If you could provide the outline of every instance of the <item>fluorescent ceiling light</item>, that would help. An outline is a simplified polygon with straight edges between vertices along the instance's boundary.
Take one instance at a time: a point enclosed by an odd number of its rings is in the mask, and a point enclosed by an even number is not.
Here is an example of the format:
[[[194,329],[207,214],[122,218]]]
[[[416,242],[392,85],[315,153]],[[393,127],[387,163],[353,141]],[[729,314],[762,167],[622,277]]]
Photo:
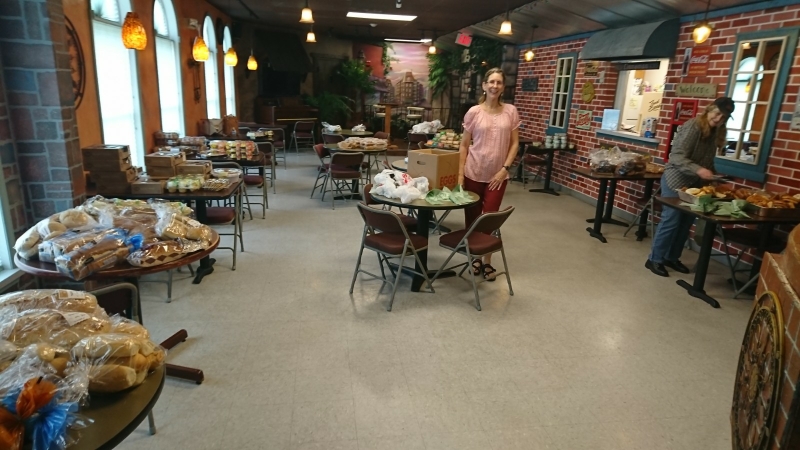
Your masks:
[[[415,40],[409,39],[402,39],[386,38],[385,41],[399,42],[418,43],[427,43],[432,41],[432,39],[428,38]]]
[[[373,19],[382,20],[411,21],[413,21],[417,16],[406,15],[386,14],[373,13],[353,12],[348,12],[346,17],[353,18]]]

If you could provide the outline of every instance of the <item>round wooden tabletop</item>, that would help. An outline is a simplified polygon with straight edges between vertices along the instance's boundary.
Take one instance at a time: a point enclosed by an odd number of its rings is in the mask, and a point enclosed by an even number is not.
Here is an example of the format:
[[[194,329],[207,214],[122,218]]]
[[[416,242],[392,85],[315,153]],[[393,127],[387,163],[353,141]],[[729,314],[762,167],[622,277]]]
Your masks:
[[[409,203],[403,203],[400,199],[390,198],[375,194],[372,194],[372,199],[377,203],[404,208],[438,210],[450,210],[463,209],[479,201],[480,197],[475,192],[467,191],[473,201],[465,204],[456,204],[450,201],[446,201],[441,204],[433,204],[429,203],[424,199],[416,199]]]
[[[353,131],[344,129],[340,131],[332,134],[338,134],[343,136],[362,137],[370,137],[374,135],[375,134],[371,131]]]
[[[391,162],[391,166],[395,169],[403,172],[407,172],[407,162],[403,160],[398,160]]]
[[[113,267],[93,274],[81,281],[92,279],[106,279],[137,278],[146,275],[170,270],[190,264],[199,260],[207,256],[216,249],[219,244],[219,235],[212,229],[214,241],[208,249],[189,254],[180,259],[165,264],[148,267],[138,267],[132,266],[126,263],[120,264]],[[53,278],[67,278],[67,276],[58,271],[55,264],[44,262],[37,260],[27,260],[20,258],[18,254],[14,258],[15,264],[20,270],[38,277]]]
[[[339,148],[338,143],[328,143],[324,144],[324,148],[332,152],[346,152],[355,153],[359,152],[367,154],[372,154],[386,152],[388,148],[374,149],[345,149]]]

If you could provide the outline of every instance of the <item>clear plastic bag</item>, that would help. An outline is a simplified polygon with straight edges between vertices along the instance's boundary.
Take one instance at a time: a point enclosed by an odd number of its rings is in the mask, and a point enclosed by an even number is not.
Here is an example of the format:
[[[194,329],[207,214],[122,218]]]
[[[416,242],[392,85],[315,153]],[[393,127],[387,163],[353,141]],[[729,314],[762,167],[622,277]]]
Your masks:
[[[59,272],[75,280],[81,280],[96,272],[109,268],[124,260],[133,251],[141,248],[143,239],[140,234],[128,236],[124,229],[111,229],[116,231],[106,236],[98,242],[92,242],[55,258],[55,263]]]
[[[65,312],[81,312],[89,314],[95,314],[98,308],[97,300],[95,296],[87,292],[63,289],[43,289],[41,290],[25,290],[10,293],[0,296],[0,308],[8,306],[12,306],[19,312],[34,309],[52,309]]]
[[[110,332],[116,334],[126,334],[140,339],[147,340],[151,338],[148,330],[144,326],[137,322],[119,315],[114,315],[110,317],[111,328]]]
[[[99,308],[92,314],[80,312],[63,312],[50,309],[36,309],[18,312],[13,308],[7,308],[0,309],[0,337],[20,347],[24,347],[32,344],[47,343],[62,347],[69,348],[85,337],[110,331],[111,325],[108,317],[103,310]]]
[[[127,261],[132,265],[138,267],[151,267],[171,262],[179,259],[188,254],[208,248],[209,243],[205,240],[193,241],[186,239],[175,239],[177,240],[162,241],[146,244],[140,249],[134,251],[127,257]]]
[[[33,258],[34,256],[38,256],[38,245],[41,241],[41,237],[37,229],[37,225],[29,229],[16,240],[14,247],[15,251],[24,259],[28,260]]]
[[[590,153],[590,166],[593,171],[600,173],[613,173],[616,169],[621,152],[619,148],[615,146],[613,149],[601,149]]]
[[[164,363],[166,352],[164,348],[147,339],[143,339],[127,334],[113,334],[109,333],[89,337],[81,340],[72,349],[72,355],[76,362],[72,372],[85,372],[89,380],[89,391],[105,393],[118,392],[139,385],[144,382],[148,374]]]
[[[80,232],[72,231],[68,231],[52,239],[46,240],[40,243],[38,247],[39,260],[45,262],[54,263],[56,258],[60,256],[90,243],[98,243],[106,237],[118,232],[107,228],[95,228],[90,230]]]

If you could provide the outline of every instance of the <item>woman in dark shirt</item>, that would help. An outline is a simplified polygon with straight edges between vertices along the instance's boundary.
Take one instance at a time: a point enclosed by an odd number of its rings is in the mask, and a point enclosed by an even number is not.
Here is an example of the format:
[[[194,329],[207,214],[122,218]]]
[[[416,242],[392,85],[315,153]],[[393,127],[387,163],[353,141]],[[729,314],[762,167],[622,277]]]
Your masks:
[[[686,122],[677,134],[661,182],[661,197],[678,197],[677,190],[683,187],[697,187],[714,179],[714,159],[718,151],[725,147],[727,131],[725,123],[734,109],[733,100],[727,97],[721,97],[710,104],[701,115]],[[654,237],[651,252],[645,266],[658,276],[668,277],[667,266],[681,273],[689,273],[689,269],[680,262],[680,257],[694,220],[693,216],[684,214],[673,208],[663,208],[660,222]]]

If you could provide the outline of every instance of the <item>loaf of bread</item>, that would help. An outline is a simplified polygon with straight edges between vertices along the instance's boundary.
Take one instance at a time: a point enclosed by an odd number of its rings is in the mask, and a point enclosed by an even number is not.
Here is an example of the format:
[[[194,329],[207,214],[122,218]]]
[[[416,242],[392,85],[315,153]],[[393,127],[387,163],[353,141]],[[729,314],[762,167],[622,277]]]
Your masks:
[[[36,229],[42,240],[46,240],[51,239],[67,231],[67,228],[62,224],[57,221],[58,215],[54,216],[41,221],[36,225]]]
[[[45,262],[54,263],[57,257],[68,253],[85,245],[94,244],[98,243],[106,237],[112,235],[118,235],[122,232],[117,229],[100,229],[96,228],[94,229],[80,232],[68,231],[52,239],[43,241],[39,245],[39,260]]]
[[[94,365],[89,368],[89,392],[96,392],[109,393],[118,392],[130,388],[136,385],[139,378],[137,373],[133,368],[121,365],[113,364],[104,364],[100,365]],[[143,371],[146,377],[147,371]]]
[[[72,229],[88,227],[96,223],[95,219],[85,212],[77,208],[73,208],[64,211],[59,214],[59,219],[58,221],[68,229]]]
[[[98,242],[92,242],[63,255],[56,257],[55,264],[59,272],[76,280],[81,280],[96,272],[112,267],[126,258],[133,248],[126,244],[125,232],[116,228],[114,233],[106,236]]]
[[[66,348],[72,348],[77,342],[86,337],[110,331],[110,324],[108,318],[79,312],[62,312],[54,310],[40,309],[34,309],[17,313],[0,323],[0,338],[4,338],[20,347],[42,342]]]
[[[160,241],[153,243],[147,244],[140,249],[132,252],[127,257],[127,261],[132,265],[138,267],[151,267],[167,263],[179,259],[184,256],[184,247],[180,240],[172,240],[168,241]]]
[[[34,226],[21,235],[16,241],[14,247],[15,251],[24,259],[29,259],[38,254],[38,245],[41,240],[41,238],[36,226]]]
[[[81,340],[72,349],[71,354],[76,362],[76,371],[87,367],[90,381],[89,390],[93,392],[115,392],[141,384],[145,379],[148,373],[164,362],[165,350],[148,340],[126,334],[111,333],[92,336]],[[120,322],[117,327],[131,325]]]
[[[114,358],[131,357],[139,353],[141,346],[139,339],[130,335],[107,333],[83,338],[72,347],[72,354],[77,359],[105,359]]]
[[[34,309],[51,309],[66,312],[81,312],[89,314],[94,314],[98,307],[97,300],[95,296],[86,292],[62,289],[43,289],[41,290],[27,290],[14,292],[0,296],[0,307],[13,306],[18,311],[24,311]]]
[[[129,335],[144,340],[149,340],[150,335],[147,329],[139,323],[118,315],[110,316],[111,333]]]

